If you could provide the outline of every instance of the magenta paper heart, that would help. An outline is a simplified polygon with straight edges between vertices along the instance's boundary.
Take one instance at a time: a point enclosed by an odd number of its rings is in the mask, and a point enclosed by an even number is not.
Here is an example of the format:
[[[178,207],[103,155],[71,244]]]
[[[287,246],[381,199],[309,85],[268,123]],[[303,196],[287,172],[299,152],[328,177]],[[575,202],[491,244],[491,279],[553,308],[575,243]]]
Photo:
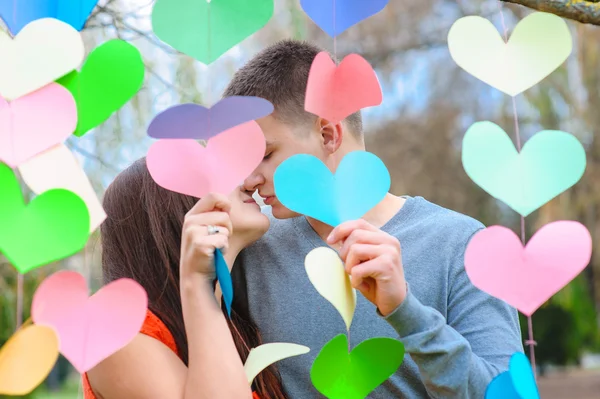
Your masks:
[[[155,117],[148,128],[148,136],[159,139],[188,139],[207,140],[224,131],[241,124],[267,116],[273,112],[274,108],[270,102],[259,97],[241,96],[233,96],[222,99],[210,109],[194,103],[176,105],[164,111]]]
[[[70,92],[59,84],[53,83],[39,90],[17,99],[9,103],[0,96],[0,160],[13,168],[42,152],[65,141],[74,130],[77,124],[77,109],[75,101]]]
[[[465,269],[473,285],[495,297],[503,300],[527,316],[532,314],[551,297],[576,277],[590,262],[592,250],[592,238],[586,227],[575,221],[559,221],[545,225],[534,235],[524,249],[518,236],[511,230],[502,226],[492,226],[474,235],[465,252]]]
[[[367,61],[357,54],[351,54],[344,58],[337,67],[327,52],[321,52],[315,58],[312,64],[308,78],[305,102],[306,111],[324,118],[333,123],[337,123],[354,113],[364,108],[381,104],[383,100],[381,88],[376,73]]]
[[[156,141],[149,149],[146,160],[148,169],[155,182],[165,189],[199,198],[211,192],[228,195],[259,165],[264,156],[266,144],[262,130],[256,122],[252,121],[233,128],[221,133],[209,140],[206,148],[194,140],[182,139],[169,139]]]
[[[147,295],[144,289],[135,281],[128,279],[119,279],[105,286],[88,299],[88,289],[85,279],[81,274],[71,271],[59,271],[45,279],[38,288],[34,296],[31,311],[33,321],[37,324],[50,326],[56,331],[60,342],[60,351],[80,373],[84,373],[131,342],[139,332],[146,317],[147,305]]]

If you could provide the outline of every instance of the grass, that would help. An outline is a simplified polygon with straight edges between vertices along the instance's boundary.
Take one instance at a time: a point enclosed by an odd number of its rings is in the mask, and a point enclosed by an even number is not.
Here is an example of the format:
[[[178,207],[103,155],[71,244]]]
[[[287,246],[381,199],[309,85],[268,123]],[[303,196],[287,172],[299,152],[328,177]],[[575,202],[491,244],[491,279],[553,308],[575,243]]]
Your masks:
[[[32,399],[74,399],[83,398],[83,393],[81,385],[81,378],[79,374],[75,374],[74,376],[69,378],[61,388],[59,392],[50,392],[43,388],[36,392]]]

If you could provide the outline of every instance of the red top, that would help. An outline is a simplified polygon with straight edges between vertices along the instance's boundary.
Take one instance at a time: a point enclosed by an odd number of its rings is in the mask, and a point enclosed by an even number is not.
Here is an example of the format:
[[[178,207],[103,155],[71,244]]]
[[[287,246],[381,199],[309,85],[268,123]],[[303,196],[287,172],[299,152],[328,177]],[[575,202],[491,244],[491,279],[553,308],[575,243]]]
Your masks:
[[[151,337],[161,342],[179,356],[174,338],[164,323],[155,315],[149,310],[147,312],[146,318],[140,332],[141,333]],[[83,385],[84,399],[97,399],[97,398],[92,390],[88,380],[87,373],[83,375]],[[253,395],[253,399],[260,399],[260,398],[255,391]]]

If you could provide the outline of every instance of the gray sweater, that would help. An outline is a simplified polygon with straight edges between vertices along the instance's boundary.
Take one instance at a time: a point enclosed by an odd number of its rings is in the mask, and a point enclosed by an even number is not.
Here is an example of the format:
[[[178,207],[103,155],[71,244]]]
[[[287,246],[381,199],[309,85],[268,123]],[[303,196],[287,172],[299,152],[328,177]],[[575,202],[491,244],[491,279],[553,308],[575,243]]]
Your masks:
[[[353,348],[365,339],[376,337],[392,337],[403,341],[406,351],[404,362],[395,374],[371,394],[368,398],[469,398],[482,399],[488,384],[495,375],[507,369],[510,356],[517,351],[523,352],[517,310],[474,287],[465,272],[463,259],[466,246],[471,237],[484,226],[474,219],[431,203],[420,197],[406,197],[405,205],[382,229],[400,240],[405,276],[410,289],[406,300],[388,317],[382,318],[375,307],[358,292],[357,305],[350,331],[350,341]],[[346,331],[344,322],[333,306],[320,296],[307,277],[304,266],[305,256],[314,248],[326,245],[303,217],[285,220],[273,219],[269,208],[263,208],[271,220],[270,230],[264,237],[241,253],[233,268],[235,309],[250,316],[262,333],[264,342],[289,342],[309,346],[311,353],[277,362],[286,391],[292,399],[324,398],[311,384],[310,369],[321,348],[333,337]]]

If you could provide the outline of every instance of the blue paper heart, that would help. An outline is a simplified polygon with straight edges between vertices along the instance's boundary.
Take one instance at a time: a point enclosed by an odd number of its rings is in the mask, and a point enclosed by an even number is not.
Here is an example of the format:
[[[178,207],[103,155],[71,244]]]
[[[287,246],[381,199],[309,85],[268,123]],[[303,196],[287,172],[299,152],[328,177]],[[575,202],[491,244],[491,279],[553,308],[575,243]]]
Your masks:
[[[389,190],[391,182],[389,173],[384,163],[374,154],[364,151],[356,151],[348,154],[341,161],[334,176],[317,157],[305,154],[301,154],[290,157],[277,168],[274,175],[275,194],[281,203],[290,210],[306,215],[334,227],[344,222],[361,218],[384,198]]]
[[[78,31],[82,30],[93,9],[97,4],[99,0],[20,0],[16,1],[8,0],[4,0],[0,2],[0,16],[6,24],[10,32],[13,36],[18,34],[23,27],[32,21],[44,18],[54,18],[69,24]]]
[[[222,293],[223,299],[225,303],[228,315],[231,317],[231,306],[233,299],[233,287],[231,275],[229,269],[221,251],[218,248],[215,252],[215,263],[216,275],[219,282]]]
[[[494,378],[488,386],[485,395],[485,399],[540,399],[539,392],[535,380],[534,374],[528,359],[523,353],[517,352],[511,357],[509,365],[509,370],[500,374]]]
[[[306,14],[323,30],[332,37],[335,37],[351,27],[381,11],[385,8],[390,0],[337,0],[333,1],[317,0],[301,0],[301,5]]]

